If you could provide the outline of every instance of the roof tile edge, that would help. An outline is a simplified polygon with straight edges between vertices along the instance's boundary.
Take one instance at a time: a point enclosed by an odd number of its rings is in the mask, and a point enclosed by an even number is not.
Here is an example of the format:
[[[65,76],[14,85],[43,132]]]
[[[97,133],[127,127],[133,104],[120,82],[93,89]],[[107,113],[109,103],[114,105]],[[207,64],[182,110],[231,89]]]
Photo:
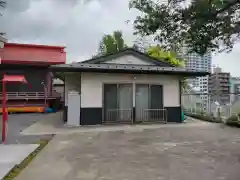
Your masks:
[[[6,43],[6,45],[11,46],[19,46],[32,47],[47,48],[53,48],[60,49],[64,49],[67,47],[63,46],[59,45],[60,46],[56,45],[51,45],[37,44],[32,44],[18,43]]]

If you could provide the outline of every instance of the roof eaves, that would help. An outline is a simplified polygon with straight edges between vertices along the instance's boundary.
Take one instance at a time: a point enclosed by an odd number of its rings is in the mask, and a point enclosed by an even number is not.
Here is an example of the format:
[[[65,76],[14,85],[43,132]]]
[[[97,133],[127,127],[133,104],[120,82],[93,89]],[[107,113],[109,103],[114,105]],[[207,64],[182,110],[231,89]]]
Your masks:
[[[152,63],[159,66],[164,66],[175,67],[175,66],[170,64],[170,63],[165,62],[164,60],[160,60],[149,56],[144,53],[143,53],[132,48],[127,48],[123,50],[113,54],[109,54],[102,56],[97,57],[84,61],[80,62],[83,63],[90,63],[94,64],[98,63],[102,63],[108,60],[116,58],[127,54],[131,54],[136,56],[141,59]]]
[[[55,45],[57,46],[52,45],[48,45],[38,44],[27,44],[21,43],[23,44],[19,43],[12,43],[8,42],[4,45],[9,46],[14,46],[29,47],[44,48],[60,49],[64,49],[67,47],[63,46],[59,46]]]
[[[97,70],[102,71],[108,71],[106,70],[115,71],[126,71],[147,72],[164,72],[168,73],[170,72],[188,74],[201,74],[201,76],[204,75],[209,75],[209,72],[202,71],[198,71],[194,69],[189,69],[173,67],[169,67],[149,66],[145,66],[137,65],[139,66],[131,65],[123,65],[103,64],[83,64],[85,63],[79,64],[81,63],[77,64],[76,63],[74,64],[69,64],[53,65],[49,67],[52,69],[60,69],[77,71],[86,70],[93,71]]]

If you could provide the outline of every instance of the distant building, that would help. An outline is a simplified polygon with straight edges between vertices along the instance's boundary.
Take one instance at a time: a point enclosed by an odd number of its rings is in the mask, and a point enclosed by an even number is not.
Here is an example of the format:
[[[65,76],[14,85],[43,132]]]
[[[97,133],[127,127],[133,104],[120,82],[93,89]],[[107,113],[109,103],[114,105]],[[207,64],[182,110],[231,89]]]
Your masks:
[[[188,69],[195,69],[195,70],[211,72],[212,57],[210,52],[208,52],[202,56],[196,53],[188,53],[188,48],[183,48],[181,54],[180,52],[181,57],[185,60],[185,68]],[[209,101],[208,90],[208,76],[203,76],[205,77],[199,77],[192,79],[188,79],[187,81],[190,86],[190,83],[193,87],[197,87],[202,95],[200,95],[200,97],[203,101],[204,102],[203,107],[206,111],[208,108]]]
[[[214,68],[213,72],[209,77],[208,83],[209,91],[210,95],[211,93],[211,99],[210,97],[211,102],[215,102],[216,101],[220,103],[221,104],[229,104],[230,102],[230,73],[226,72],[222,72],[221,68],[217,67],[218,68]]]
[[[235,102],[240,100],[240,77],[231,77],[230,81],[230,85],[231,99],[231,103],[235,103]]]
[[[53,79],[53,85],[52,90],[53,88],[53,93],[59,93],[61,96],[61,100],[64,101],[64,81],[63,81],[60,79]]]
[[[182,95],[182,103],[185,110],[185,111],[189,111],[193,113],[202,112],[204,109],[204,101],[201,99],[200,90],[198,87],[193,87],[191,84],[189,88],[185,93],[185,94]]]

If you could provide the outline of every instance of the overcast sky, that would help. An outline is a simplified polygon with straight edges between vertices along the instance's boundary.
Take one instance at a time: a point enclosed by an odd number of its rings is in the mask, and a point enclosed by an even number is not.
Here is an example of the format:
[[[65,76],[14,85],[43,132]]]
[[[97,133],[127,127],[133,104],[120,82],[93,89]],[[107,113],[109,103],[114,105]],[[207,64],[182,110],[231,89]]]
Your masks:
[[[126,43],[130,45],[137,38],[132,35],[132,28],[131,23],[135,18],[138,12],[128,9],[128,0],[93,0],[88,3],[84,3],[85,0],[7,0],[8,6],[3,12],[4,16],[0,18],[0,30],[6,32],[9,40],[14,42],[23,43],[33,43],[55,45],[64,45],[68,48],[66,50],[68,54],[67,58],[68,62],[86,60],[96,53],[100,39],[106,33],[110,33],[115,30],[122,30]],[[240,44],[237,44],[231,53],[222,53],[217,55],[213,55],[213,64],[219,65],[221,67],[226,71],[231,72],[233,76],[240,76]],[[130,19],[130,23],[125,22]]]

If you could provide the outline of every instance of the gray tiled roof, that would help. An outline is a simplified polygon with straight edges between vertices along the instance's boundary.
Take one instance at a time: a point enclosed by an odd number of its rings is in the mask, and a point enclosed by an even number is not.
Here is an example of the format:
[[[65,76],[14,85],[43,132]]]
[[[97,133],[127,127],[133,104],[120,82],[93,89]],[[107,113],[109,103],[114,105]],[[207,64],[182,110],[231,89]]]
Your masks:
[[[201,76],[208,75],[209,73],[204,71],[200,71],[193,69],[189,69],[174,67],[166,67],[147,65],[132,65],[112,64],[97,64],[79,63],[75,63],[71,64],[68,64],[54,65],[50,67],[53,71],[63,71],[67,72],[80,71],[78,72],[85,71],[90,71],[95,72],[108,71],[108,70],[117,72],[120,71],[128,73],[126,72],[138,72],[142,73],[146,72],[151,73],[182,73],[191,75],[196,76]]]

